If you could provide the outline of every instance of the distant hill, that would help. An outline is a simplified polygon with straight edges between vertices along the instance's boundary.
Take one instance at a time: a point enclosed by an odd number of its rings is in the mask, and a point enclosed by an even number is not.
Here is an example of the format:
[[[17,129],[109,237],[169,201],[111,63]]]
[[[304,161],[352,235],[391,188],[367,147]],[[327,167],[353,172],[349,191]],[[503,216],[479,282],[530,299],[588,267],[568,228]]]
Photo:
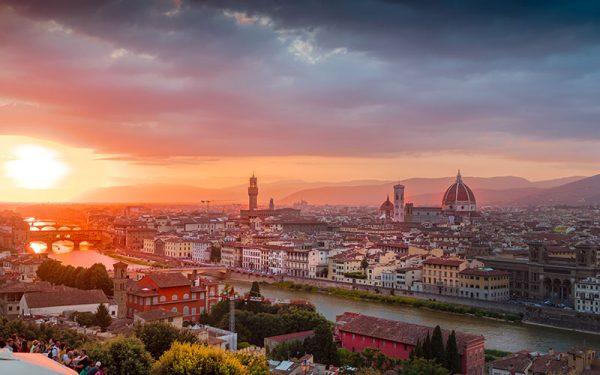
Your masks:
[[[558,205],[591,205],[600,204],[600,174],[594,176],[585,178],[577,181],[568,183],[560,186],[544,190],[517,200],[512,204],[521,205],[535,205],[539,206]]]
[[[287,180],[268,183],[259,183],[259,205],[266,205],[271,197],[275,200],[276,205],[290,205],[303,199],[311,204],[362,205],[376,206],[383,202],[388,194],[392,196],[394,183],[403,183],[406,187],[406,201],[421,205],[439,205],[445,189],[454,182],[455,176],[442,178],[412,178],[400,181],[360,180],[333,183],[321,182],[306,182],[299,180]],[[194,186],[173,184],[142,184],[138,185],[116,186],[91,190],[77,197],[74,201],[85,202],[112,203],[120,202],[143,203],[188,203],[208,199],[216,204],[243,203],[247,202],[247,185],[243,184],[220,189],[213,189]],[[589,179],[578,177],[570,177],[553,180],[531,182],[523,178],[510,176],[500,177],[464,177],[465,182],[473,189],[480,206],[489,205],[522,205],[533,197],[540,197],[552,190]],[[535,198],[544,201],[546,198]]]
[[[311,204],[358,205],[377,205],[383,202],[388,194],[392,195],[394,183],[402,183],[405,187],[406,202],[412,202],[417,205],[439,205],[446,189],[455,181],[455,177],[446,177],[442,178],[413,178],[395,182],[389,182],[377,185],[347,186],[328,186],[301,190],[282,198],[281,203],[292,203],[303,199]],[[550,180],[539,182],[532,182],[520,177],[505,176],[501,177],[463,177],[463,179],[475,193],[479,205],[504,205],[543,191],[542,186],[559,186],[562,180],[570,181],[579,179],[579,177],[570,177],[566,179]],[[375,201],[376,196],[379,200]]]

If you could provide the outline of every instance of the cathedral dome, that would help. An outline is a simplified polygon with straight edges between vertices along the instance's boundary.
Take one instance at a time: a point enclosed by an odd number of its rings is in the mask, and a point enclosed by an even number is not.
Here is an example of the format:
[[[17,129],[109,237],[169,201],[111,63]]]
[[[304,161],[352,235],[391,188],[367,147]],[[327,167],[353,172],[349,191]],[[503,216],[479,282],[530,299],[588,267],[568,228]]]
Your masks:
[[[386,200],[386,201],[382,203],[379,210],[380,214],[384,215],[389,218],[393,216],[394,210],[394,204],[390,201],[389,196],[389,194]]]
[[[444,210],[459,211],[476,211],[476,200],[472,191],[463,181],[459,170],[455,183],[450,186],[446,191],[443,197],[442,204]]]

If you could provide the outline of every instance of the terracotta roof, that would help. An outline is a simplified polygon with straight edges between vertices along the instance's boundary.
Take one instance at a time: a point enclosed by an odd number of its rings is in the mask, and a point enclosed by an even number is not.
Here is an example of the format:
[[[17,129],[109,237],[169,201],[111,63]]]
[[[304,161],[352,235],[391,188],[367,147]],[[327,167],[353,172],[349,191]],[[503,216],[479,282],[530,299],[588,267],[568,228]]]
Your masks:
[[[339,330],[364,336],[376,338],[415,346],[418,341],[423,341],[428,333],[432,334],[433,328],[429,327],[375,317],[354,313],[346,313],[336,318],[336,322]],[[484,341],[484,337],[480,335],[476,335],[459,332],[455,332],[460,354],[466,345],[471,342]],[[446,330],[441,330],[445,343],[450,332]]]
[[[314,335],[314,331],[312,330],[308,330],[310,331],[305,331],[297,332],[286,334],[268,337],[265,337],[265,339],[278,342],[280,341],[308,337]]]
[[[109,303],[108,299],[102,290],[86,290],[74,289],[66,293],[62,291],[52,292],[39,292],[29,293],[24,295],[25,300],[29,308],[35,308],[61,306],[70,306],[88,304]]]
[[[517,352],[502,358],[498,359],[489,363],[489,369],[495,369],[507,371],[512,370],[522,373],[526,373],[526,370],[532,365],[532,361],[527,352]]]
[[[157,284],[158,287],[162,288],[166,288],[182,286],[190,286],[191,284],[189,280],[181,273],[173,272],[175,273],[152,273],[145,276],[148,277]]]
[[[465,260],[456,259],[440,258],[429,258],[423,262],[423,264],[434,265],[439,265],[452,266],[457,267],[466,262]]]
[[[155,321],[165,319],[179,317],[183,317],[182,313],[173,312],[162,309],[153,310],[142,312],[135,313],[136,316],[142,319],[147,322]]]

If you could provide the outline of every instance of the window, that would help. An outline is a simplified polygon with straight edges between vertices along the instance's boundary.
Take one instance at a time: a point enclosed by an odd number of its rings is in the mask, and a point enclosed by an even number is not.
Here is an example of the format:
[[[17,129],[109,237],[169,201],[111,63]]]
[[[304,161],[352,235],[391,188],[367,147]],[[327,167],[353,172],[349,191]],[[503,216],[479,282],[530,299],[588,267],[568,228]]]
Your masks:
[[[183,299],[189,299],[189,294],[185,293],[183,296]]]
[[[189,308],[188,306],[184,306],[183,309],[183,315],[187,315],[185,316],[189,315]]]
[[[165,302],[166,301],[166,297],[165,296],[161,296],[160,298],[160,302]]]
[[[177,313],[177,307],[174,307],[170,310],[173,312]]]
[[[176,294],[172,295],[172,301],[176,301],[178,298]]]

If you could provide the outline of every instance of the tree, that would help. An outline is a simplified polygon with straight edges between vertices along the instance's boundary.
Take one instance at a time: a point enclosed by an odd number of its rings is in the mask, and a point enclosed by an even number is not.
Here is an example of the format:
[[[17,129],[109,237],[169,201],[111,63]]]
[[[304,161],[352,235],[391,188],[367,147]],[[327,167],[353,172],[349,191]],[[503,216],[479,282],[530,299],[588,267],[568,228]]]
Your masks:
[[[461,365],[456,338],[454,329],[449,336],[447,342],[446,348],[446,352],[445,367],[452,372],[461,372]]]
[[[443,340],[441,329],[438,324],[434,329],[431,339],[431,343],[432,359],[434,359],[440,364],[444,364],[446,359]]]
[[[73,318],[75,322],[77,322],[80,326],[87,327],[91,327],[96,325],[96,317],[94,313],[88,312],[77,312],[73,314]]]
[[[403,363],[400,373],[402,375],[447,375],[448,371],[439,364],[432,360],[428,360],[423,358],[416,358]]]
[[[144,344],[146,349],[156,360],[169,349],[174,341],[189,342],[196,341],[195,336],[187,334],[168,323],[154,322],[136,326],[135,330],[135,334]]]
[[[333,340],[333,332],[331,326],[328,322],[323,322],[314,328],[315,336],[306,339],[304,343],[307,353],[313,354],[315,361],[319,363],[338,365],[339,359],[337,351],[337,347]]]
[[[249,294],[250,297],[261,297],[260,286],[258,282],[254,281],[251,286],[251,288]]]
[[[210,249],[210,261],[214,263],[220,263],[221,261],[221,246],[217,244],[211,244]]]
[[[104,304],[99,304],[99,305],[95,314],[95,323],[100,327],[102,332],[105,332],[112,322],[112,319],[107,308]]]
[[[421,340],[418,340],[413,350],[410,354],[410,358],[422,358],[424,355],[423,350],[423,346],[420,341]]]
[[[361,264],[361,268],[363,269],[363,273],[366,274],[366,269],[368,268],[369,264],[366,256],[362,259]]]
[[[226,375],[248,374],[257,375],[268,374],[269,372],[265,357],[248,354],[236,354],[225,351],[219,348],[205,346],[198,344],[183,343],[175,342],[170,349],[163,354],[158,361],[154,363],[151,374],[156,375],[200,375],[204,374],[221,375]]]
[[[122,337],[122,336],[103,344],[97,343],[91,344],[86,347],[89,357],[96,361],[100,361],[103,365],[107,367],[107,373],[119,375],[145,375],[149,373],[152,363],[152,358],[149,353],[145,350],[144,345],[139,339],[130,337]]]
[[[423,353],[423,358],[428,359],[433,359],[433,355],[432,348],[431,339],[429,333],[427,333],[427,335],[423,343],[423,349],[422,347]]]

